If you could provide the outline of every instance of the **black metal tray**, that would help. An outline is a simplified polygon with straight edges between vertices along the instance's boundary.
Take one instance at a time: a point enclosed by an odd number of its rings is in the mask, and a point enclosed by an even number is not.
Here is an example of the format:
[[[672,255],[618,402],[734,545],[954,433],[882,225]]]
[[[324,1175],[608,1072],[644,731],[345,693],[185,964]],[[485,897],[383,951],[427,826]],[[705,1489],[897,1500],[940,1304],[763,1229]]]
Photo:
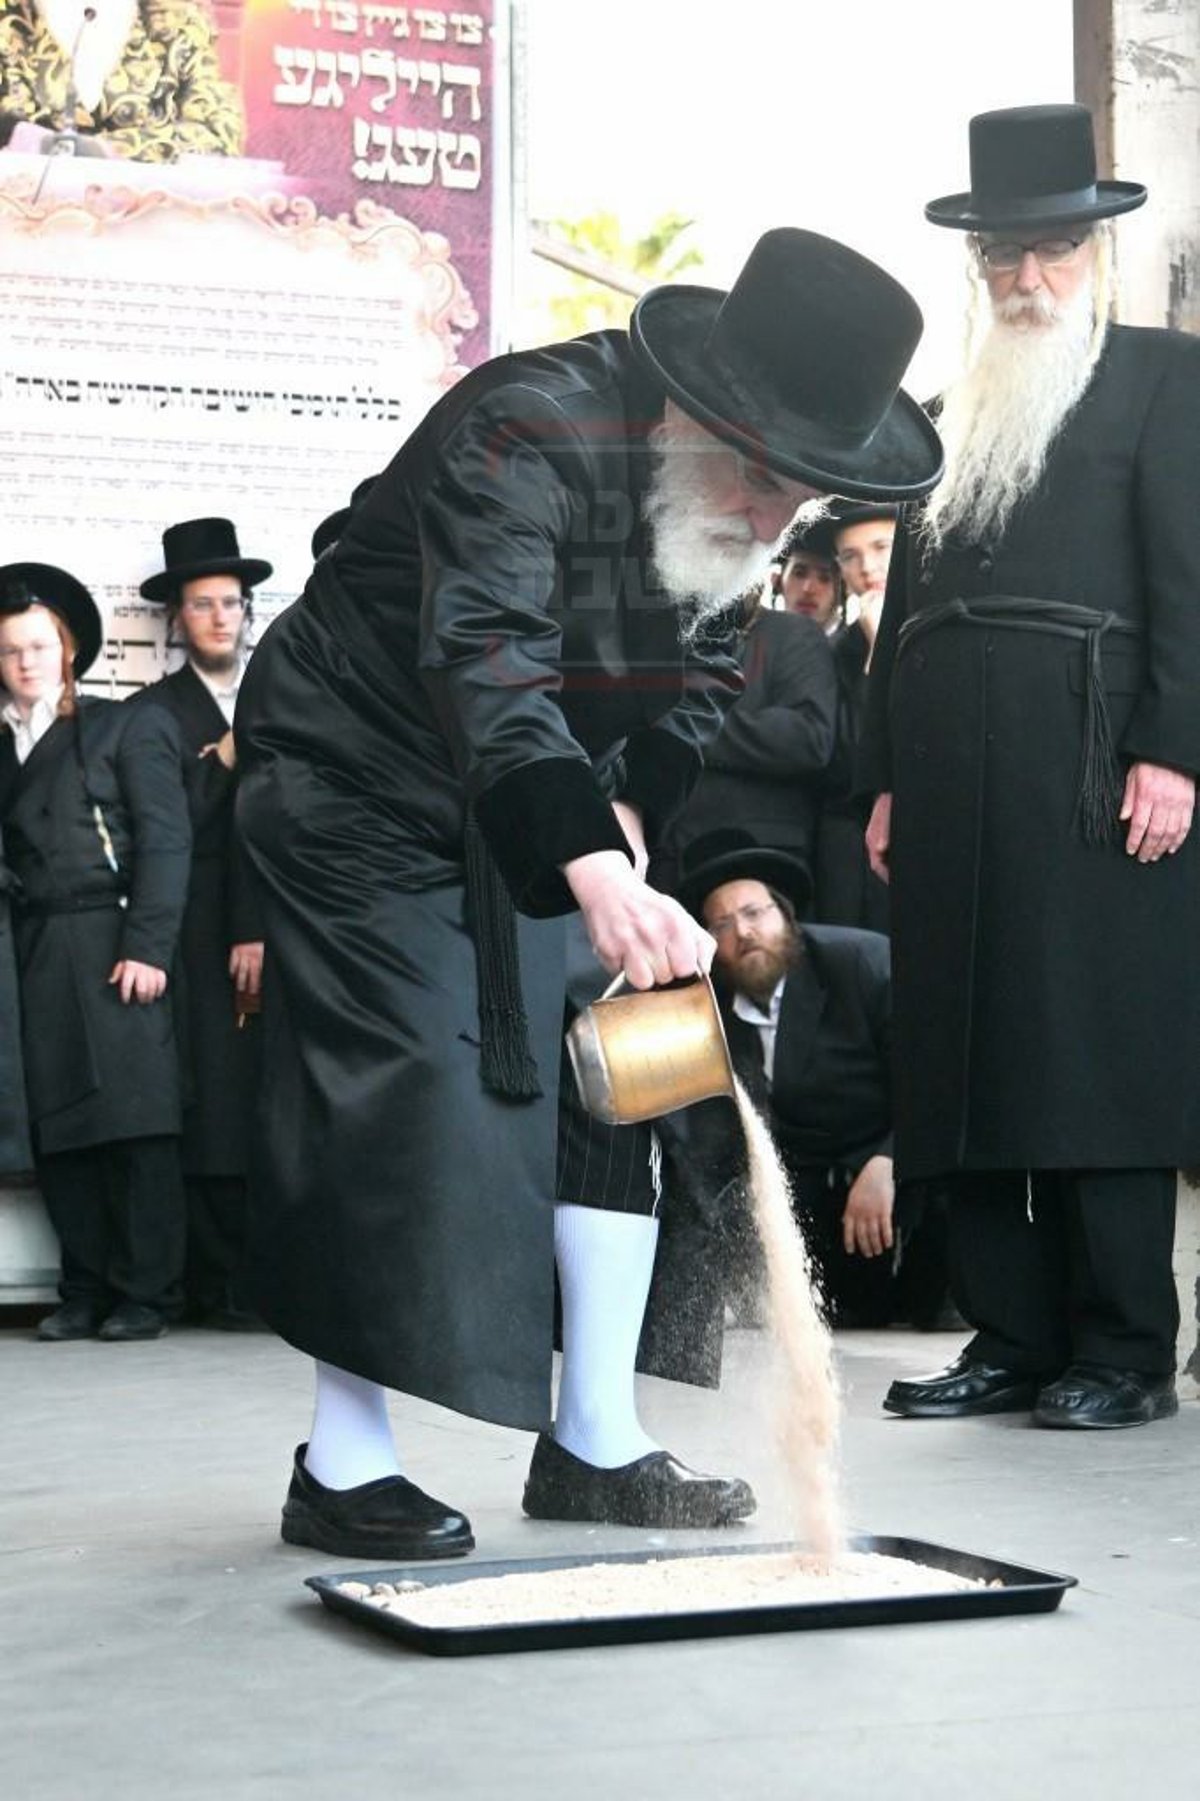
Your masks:
[[[850,1541],[850,1550],[907,1559],[927,1567],[1002,1585],[975,1589],[774,1605],[477,1626],[430,1627],[341,1592],[338,1584],[418,1581],[426,1585],[461,1583],[473,1579],[613,1563],[634,1564],[684,1557],[767,1555],[797,1550],[795,1544],[777,1543],[560,1556],[487,1562],[465,1561],[448,1567],[421,1563],[400,1567],[348,1570],[305,1579],[326,1606],[425,1653],[455,1656],[827,1628],[945,1620],[1052,1611],[1075,1579],[907,1537],[857,1535]]]

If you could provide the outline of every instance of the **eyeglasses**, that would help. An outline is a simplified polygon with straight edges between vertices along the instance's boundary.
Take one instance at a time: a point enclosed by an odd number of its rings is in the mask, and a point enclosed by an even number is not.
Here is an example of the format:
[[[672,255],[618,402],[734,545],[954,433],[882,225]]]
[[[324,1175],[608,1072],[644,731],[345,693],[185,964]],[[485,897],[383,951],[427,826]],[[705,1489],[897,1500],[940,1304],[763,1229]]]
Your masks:
[[[1005,241],[985,242],[976,237],[975,243],[980,258],[989,270],[1007,272],[1019,269],[1026,253],[1032,253],[1042,267],[1056,267],[1070,261],[1082,243],[1086,241],[1086,236],[1075,238],[1067,237],[1042,239],[1031,243],[1022,243]]]
[[[767,915],[779,909],[777,903],[773,900],[766,903],[749,904],[739,908],[731,915],[726,915],[708,923],[707,929],[714,938],[721,939],[734,930],[740,923],[752,928]]]
[[[33,660],[51,652],[61,653],[61,644],[56,641],[32,642],[20,646],[0,649],[0,663],[19,662],[24,659]]]
[[[219,611],[223,613],[235,613],[243,611],[248,603],[243,595],[218,599],[205,597],[194,600],[189,600],[184,603],[182,610],[192,616],[203,618],[209,618]]]

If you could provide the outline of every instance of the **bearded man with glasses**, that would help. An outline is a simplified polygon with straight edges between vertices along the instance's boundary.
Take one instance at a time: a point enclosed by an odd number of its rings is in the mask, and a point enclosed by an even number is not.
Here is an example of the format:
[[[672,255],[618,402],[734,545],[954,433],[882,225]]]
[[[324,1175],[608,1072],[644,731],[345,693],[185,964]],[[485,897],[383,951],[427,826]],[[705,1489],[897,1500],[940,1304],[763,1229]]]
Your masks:
[[[893,1383],[884,1407],[907,1416],[943,1416],[1026,1410],[1044,1427],[1129,1427],[1172,1415],[1178,1307],[1172,1267],[1176,1169],[1200,1153],[1200,884],[1192,819],[1200,746],[1200,529],[1194,488],[1200,459],[1200,343],[1179,333],[1111,325],[1111,219],[1145,201],[1140,184],[1097,180],[1090,114],[1080,106],[1040,106],[983,114],[971,121],[971,191],[930,202],[929,220],[967,233],[977,304],[966,369],[944,394],[938,421],[948,456],[943,484],[899,529],[872,667],[861,775],[877,797],[866,837],[874,868],[891,882],[897,1085],[897,1171],[949,1182],[954,1299],[977,1333],[948,1371]]]

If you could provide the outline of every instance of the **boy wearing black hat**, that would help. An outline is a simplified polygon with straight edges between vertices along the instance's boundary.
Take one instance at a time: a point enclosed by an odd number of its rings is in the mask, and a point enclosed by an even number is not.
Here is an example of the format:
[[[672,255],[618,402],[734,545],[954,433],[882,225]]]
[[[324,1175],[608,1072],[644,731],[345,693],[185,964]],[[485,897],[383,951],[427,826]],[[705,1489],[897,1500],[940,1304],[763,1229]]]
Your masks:
[[[221,517],[178,522],[163,532],[164,567],[141,584],[141,594],[166,609],[169,636],[182,641],[188,654],[184,665],[136,698],[168,709],[179,728],[193,837],[191,872],[180,946],[185,995],[185,1107],[182,1151],[189,1223],[185,1288],[189,1314],[199,1322],[235,1330],[257,1323],[240,1290],[246,1226],[245,1185],[258,1089],[260,1049],[258,1011],[263,961],[263,930],[251,872],[237,842],[234,823],[236,775],[231,765],[233,711],[245,667],[252,588],[273,573],[268,561],[242,556],[234,525]]]
[[[958,1305],[977,1335],[956,1365],[925,1380],[894,1382],[885,1406],[916,1417],[1026,1410],[1044,1427],[1125,1428],[1172,1415],[1178,1306],[1172,1267],[1176,1169],[1200,1154],[1200,848],[1191,827],[1200,750],[1200,520],[1194,494],[1200,455],[1200,342],[1175,332],[1110,325],[1110,220],[1146,199],[1138,183],[1097,180],[1090,114],[1070,105],[1006,109],[971,121],[971,190],[930,202],[930,221],[966,233],[980,300],[979,329],[964,373],[944,394],[939,419],[948,452],[944,484],[899,533],[870,680],[863,774],[877,795],[867,837],[875,867],[891,876],[895,969],[897,1165],[904,1175],[948,1178]]]
[[[61,1306],[39,1325],[39,1338],[53,1341],[97,1336],[111,1342],[158,1338],[180,1309],[185,1223],[178,1151],[180,1104],[171,979],[187,884],[190,837],[177,731],[167,715],[80,695],[75,685],[101,651],[100,613],[84,584],[50,564],[22,563],[0,567],[0,680],[5,696],[0,740],[0,821],[15,891],[13,920],[31,1133],[41,1191],[62,1246]]]
[[[600,963],[642,989],[708,964],[713,942],[679,905],[643,882],[647,848],[687,794],[738,680],[722,615],[730,600],[764,577],[773,545],[800,505],[816,493],[924,493],[940,471],[937,434],[897,386],[920,331],[916,307],[891,278],[842,246],[801,231],[765,236],[730,293],[673,285],[642,297],[630,328],[500,359],[466,376],[425,418],[319,560],[305,593],[258,649],[239,702],[240,815],[263,886],[270,960],[265,1148],[252,1210],[258,1299],[270,1323],[318,1360],[317,1408],[310,1442],[298,1449],[282,1527],[286,1539],[339,1553],[438,1558],[471,1548],[469,1522],[403,1478],[385,1407],[387,1385],[498,1422],[541,1431],[523,1500],[529,1514],[668,1526],[727,1523],[754,1507],[745,1483],[690,1472],[643,1432],[634,1406],[634,1358],[657,1232],[649,1171],[596,1169],[551,1206],[563,993],[561,916],[578,908]],[[553,1435],[549,1426],[554,1258],[562,1284],[564,1361]]]

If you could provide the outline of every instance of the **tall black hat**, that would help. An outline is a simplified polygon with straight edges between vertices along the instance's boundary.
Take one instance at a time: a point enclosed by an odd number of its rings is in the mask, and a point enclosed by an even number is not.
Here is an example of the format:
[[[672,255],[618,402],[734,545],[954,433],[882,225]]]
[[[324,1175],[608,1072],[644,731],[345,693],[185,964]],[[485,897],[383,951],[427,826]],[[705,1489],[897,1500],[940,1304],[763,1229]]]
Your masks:
[[[252,587],[273,574],[273,566],[266,561],[242,557],[233,523],[224,518],[204,518],[177,523],[163,531],[162,542],[166,568],[142,583],[139,592],[146,599],[160,603],[169,602],[183,583],[206,575],[227,573],[239,576],[245,586]]]
[[[776,472],[820,490],[866,498],[916,498],[935,486],[942,469],[942,451],[934,426],[899,384],[923,331],[921,311],[906,290],[879,266],[840,243],[808,231],[781,227],[762,236],[730,291],[674,283],[649,290],[634,307],[629,329],[635,349],[659,383],[686,413],[716,436],[752,454]]]
[[[897,504],[885,502],[856,502],[836,500],[831,505],[827,518],[834,540],[838,531],[845,526],[880,520],[898,520],[900,509]]]
[[[728,826],[702,835],[686,846],[680,857],[680,872],[676,887],[676,899],[698,919],[704,902],[715,887],[736,880],[758,880],[789,898],[799,918],[807,909],[812,897],[812,881],[805,863],[788,851],[765,846],[746,830]]]
[[[24,613],[32,603],[42,605],[59,616],[71,632],[76,644],[73,667],[76,678],[81,677],[97,658],[103,643],[103,624],[99,610],[91,593],[79,580],[57,566],[34,562],[18,562],[0,566],[0,616]]]
[[[937,198],[925,206],[925,218],[938,225],[963,230],[1048,230],[1074,223],[1096,221],[1138,208],[1147,198],[1145,186],[1129,181],[1097,181],[1092,117],[1088,108],[1071,103],[1003,109],[979,114],[969,121],[971,191]]]

